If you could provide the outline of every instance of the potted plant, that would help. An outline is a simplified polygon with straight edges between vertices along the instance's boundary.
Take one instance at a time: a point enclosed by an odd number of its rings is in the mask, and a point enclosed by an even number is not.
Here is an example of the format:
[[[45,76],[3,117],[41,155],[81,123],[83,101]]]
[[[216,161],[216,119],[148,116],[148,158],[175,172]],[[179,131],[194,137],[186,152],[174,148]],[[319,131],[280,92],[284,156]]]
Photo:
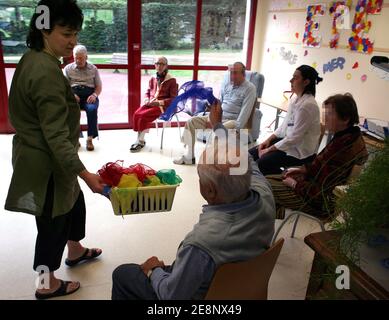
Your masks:
[[[389,139],[386,139],[383,148],[375,152],[365,169],[354,183],[347,189],[347,193],[337,201],[338,212],[342,212],[332,224],[333,228],[339,230],[342,235],[339,247],[342,253],[358,265],[360,261],[359,250],[362,244],[365,244],[372,240],[377,239],[377,235],[381,234],[382,229],[389,229]],[[385,238],[381,236],[381,241],[385,242]]]

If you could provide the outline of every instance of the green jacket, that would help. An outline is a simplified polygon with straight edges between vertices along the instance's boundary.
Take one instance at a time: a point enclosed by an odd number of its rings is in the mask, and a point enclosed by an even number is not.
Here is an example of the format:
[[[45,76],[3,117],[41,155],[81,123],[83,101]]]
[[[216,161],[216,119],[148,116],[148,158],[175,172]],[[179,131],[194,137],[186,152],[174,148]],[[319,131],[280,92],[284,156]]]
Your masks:
[[[18,64],[12,81],[9,98],[9,114],[11,122],[16,131],[13,141],[12,159],[13,173],[5,206],[5,210],[23,212],[39,216],[43,211],[47,190],[48,182],[52,174],[54,182],[54,199],[52,213],[52,217],[60,216],[69,212],[77,199],[80,191],[77,176],[85,168],[78,156],[78,141],[80,130],[80,109],[73,95],[69,84],[60,67],[60,61],[54,57],[42,51],[29,50],[22,58]]]

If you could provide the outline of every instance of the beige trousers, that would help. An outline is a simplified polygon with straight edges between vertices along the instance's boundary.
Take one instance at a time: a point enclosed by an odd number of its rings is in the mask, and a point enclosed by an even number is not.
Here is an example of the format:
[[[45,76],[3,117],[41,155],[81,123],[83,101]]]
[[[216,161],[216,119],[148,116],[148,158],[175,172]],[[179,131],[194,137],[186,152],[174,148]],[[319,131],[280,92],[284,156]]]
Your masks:
[[[194,158],[194,149],[196,138],[196,130],[202,129],[203,130],[207,129],[207,123],[209,123],[209,116],[207,115],[205,116],[197,116],[193,117],[187,121],[185,127],[184,132],[182,138],[182,142],[187,146],[188,150],[187,156]],[[222,123],[228,129],[232,129],[236,128],[236,121],[232,120],[229,120]]]

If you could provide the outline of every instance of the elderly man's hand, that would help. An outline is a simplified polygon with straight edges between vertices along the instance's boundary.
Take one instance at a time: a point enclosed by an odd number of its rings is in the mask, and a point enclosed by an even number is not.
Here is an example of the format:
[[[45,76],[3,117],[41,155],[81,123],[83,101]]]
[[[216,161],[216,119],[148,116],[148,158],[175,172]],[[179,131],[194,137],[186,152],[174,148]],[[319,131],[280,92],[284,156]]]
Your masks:
[[[210,123],[212,127],[221,122],[222,122],[222,110],[220,101],[217,98],[211,106],[211,109],[209,117]]]
[[[92,95],[90,95],[87,99],[87,103],[92,104],[94,104],[95,103],[97,98],[96,97],[93,93]]]
[[[149,271],[157,267],[161,267],[161,268],[165,267],[165,265],[163,261],[158,259],[158,258],[154,256],[150,258],[140,266],[143,272],[147,275],[148,271]]]

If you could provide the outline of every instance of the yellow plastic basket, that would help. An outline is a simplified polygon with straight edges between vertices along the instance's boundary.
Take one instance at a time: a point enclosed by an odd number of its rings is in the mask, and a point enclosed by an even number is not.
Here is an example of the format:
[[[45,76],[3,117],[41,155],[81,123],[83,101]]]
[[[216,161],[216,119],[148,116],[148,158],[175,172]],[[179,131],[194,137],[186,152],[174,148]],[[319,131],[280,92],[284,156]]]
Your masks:
[[[112,188],[109,198],[110,198],[113,210],[115,215],[125,215],[156,212],[166,212],[171,211],[176,189],[179,185],[169,185],[153,186],[133,188]]]

